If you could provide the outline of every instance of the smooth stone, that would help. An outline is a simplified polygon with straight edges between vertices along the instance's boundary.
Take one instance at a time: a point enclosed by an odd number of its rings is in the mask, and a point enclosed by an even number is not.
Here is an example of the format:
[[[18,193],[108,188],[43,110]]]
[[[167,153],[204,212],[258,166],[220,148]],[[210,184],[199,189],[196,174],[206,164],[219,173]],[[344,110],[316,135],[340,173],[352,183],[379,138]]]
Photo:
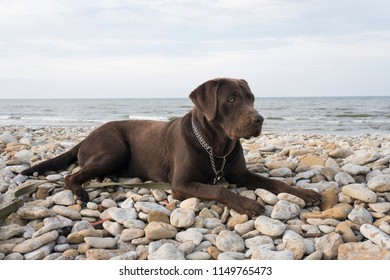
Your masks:
[[[339,187],[340,187],[351,184],[355,183],[355,180],[353,178],[349,173],[345,172],[340,172],[335,175],[335,180],[337,183]]]
[[[373,203],[371,202],[376,202],[377,198],[377,197],[376,193],[371,190],[367,188],[366,184],[352,184],[342,187],[342,191],[349,196],[356,199],[360,200],[364,202]]]
[[[167,199],[167,193],[163,190],[157,189],[153,189],[152,192],[153,197],[157,200],[155,201],[162,201],[166,199]]]
[[[87,261],[88,260],[108,260],[114,257],[116,257],[124,254],[128,252],[129,251],[124,250],[108,249],[110,250],[106,249],[90,248],[92,249],[88,249],[85,253]]]
[[[87,244],[88,245],[93,248],[101,249],[114,248],[116,245],[119,239],[119,236],[113,237],[115,238],[109,237],[92,237],[88,236],[84,238],[84,240]]]
[[[347,222],[341,222],[336,226],[335,231],[336,233],[340,234],[344,243],[353,242],[357,242],[357,238],[350,226],[349,226]]]
[[[235,252],[243,252],[245,248],[244,241],[239,235],[234,232],[226,230],[222,230],[218,235],[216,239],[216,247],[220,250],[224,252],[228,251]]]
[[[190,227],[195,221],[195,211],[187,208],[178,208],[173,211],[172,212],[170,218],[170,222],[173,226],[178,227],[183,227],[181,228]]]
[[[111,260],[137,260],[138,256],[137,252],[135,251],[132,251],[125,253],[118,256],[116,256],[109,259]]]
[[[56,205],[51,209],[55,212],[60,215],[68,218],[72,220],[79,220],[81,219],[81,215],[80,212],[77,211],[68,207],[61,205]]]
[[[177,233],[175,239],[178,241],[183,243],[187,241],[191,241],[197,246],[202,242],[203,238],[203,234],[198,231],[195,229],[188,229],[188,230],[180,232]]]
[[[155,251],[149,254],[148,256],[148,260],[185,260],[185,258],[182,252],[175,246],[169,243],[165,243],[159,248]]]
[[[35,238],[29,239],[20,244],[18,244],[15,248],[14,246],[13,252],[18,253],[25,254],[33,251],[45,245],[54,241],[58,238],[59,234],[58,231],[54,230],[53,231],[45,233],[40,236]]]
[[[24,227],[20,226],[16,224],[10,224],[12,225],[7,225],[0,227],[0,241],[5,240],[11,239],[13,237],[22,235],[25,232]]]
[[[70,233],[67,237],[67,241],[71,244],[76,244],[84,242],[84,238],[87,237],[103,237],[103,235],[102,231],[91,229],[84,229],[79,231]]]
[[[101,204],[103,204],[101,205],[105,208],[117,207],[117,203],[114,200],[110,199],[104,199]]]
[[[54,211],[40,205],[31,205],[26,203],[21,207],[20,207],[16,213],[20,217],[27,220],[33,220],[42,219],[48,217],[55,216],[56,214]]]
[[[379,202],[377,203],[369,203],[368,206],[374,211],[378,213],[388,213],[386,212],[390,211],[390,202]]]
[[[68,190],[64,190],[53,195],[53,202],[58,205],[63,205],[67,206],[75,204],[75,200],[72,191]]]
[[[171,215],[171,211],[166,208],[163,206],[156,203],[150,202],[143,202],[139,201],[133,206],[138,210],[136,211],[141,211],[148,214],[149,213],[150,213],[153,211],[158,211],[163,213],[169,216]]]
[[[32,151],[28,150],[21,150],[17,152],[16,152],[14,156],[14,157],[22,163],[28,163],[30,159],[31,158],[35,155],[34,154]]]
[[[368,181],[368,188],[371,190],[378,192],[386,192],[390,191],[390,174],[386,174],[388,175],[381,175],[373,178]]]
[[[276,195],[271,192],[259,188],[255,190],[256,195],[260,197],[264,202],[270,205],[274,205],[279,201]]]
[[[148,239],[152,240],[167,239],[172,238],[176,236],[177,232],[176,228],[172,225],[161,222],[152,222],[147,225],[145,229],[145,235]]]
[[[322,258],[322,252],[320,251],[316,251],[312,253],[305,258],[303,259],[306,260],[321,260]]]
[[[322,211],[324,211],[330,209],[338,203],[338,198],[337,191],[336,191],[332,189],[330,189],[323,191],[321,194],[322,199],[319,206]]]
[[[153,211],[149,213],[148,218],[148,223],[150,223],[154,221],[168,223],[170,223],[170,217],[164,213],[159,211]]]
[[[127,242],[132,240],[138,238],[145,236],[145,232],[143,229],[137,228],[131,228],[129,229],[124,229],[120,234],[120,240]]]
[[[304,172],[298,173],[295,177],[295,179],[296,181],[304,179],[309,179],[315,176],[318,172],[317,172],[314,170],[309,170]]]
[[[180,208],[187,208],[192,210],[196,212],[198,212],[200,209],[200,202],[198,198],[188,198],[180,203]]]
[[[364,242],[352,242],[341,245],[338,249],[338,259],[341,260],[390,260],[390,251],[381,246],[374,244],[370,241],[366,241]]]
[[[322,252],[322,255],[323,259],[328,260],[335,259],[333,258],[337,257],[338,251],[339,246],[343,244],[343,242],[342,238],[338,233],[332,232],[316,239],[315,243],[315,247],[317,251],[318,250]]]
[[[372,224],[373,220],[373,217],[365,208],[361,207],[357,207],[353,209],[348,216],[348,219],[355,223],[355,224],[362,225],[368,223],[368,224]]]
[[[330,218],[338,220],[345,220],[350,212],[353,210],[353,207],[347,203],[338,203],[340,204],[336,204],[333,208],[320,212],[304,212],[300,214],[301,218],[306,219],[306,220],[311,218],[318,219],[323,219]]]
[[[305,156],[300,160],[300,164],[309,166],[310,167],[314,166],[315,165],[325,166],[325,161],[321,158],[316,156],[308,155],[306,156]]]
[[[305,201],[302,199],[294,195],[287,193],[279,193],[277,196],[277,198],[280,200],[284,200],[293,203],[297,204],[300,208],[304,208],[305,206]]]
[[[9,255],[5,256],[4,260],[24,260],[24,258],[22,254],[18,253],[10,253],[12,254],[7,254]]]
[[[292,252],[287,250],[279,251],[273,251],[265,249],[261,249],[263,250],[255,250],[251,257],[251,260],[293,260],[294,258],[294,256]]]
[[[255,228],[261,233],[268,236],[274,237],[282,235],[286,228],[286,225],[280,221],[275,219],[270,218],[266,216],[259,216],[255,221]]]
[[[292,175],[292,171],[288,168],[276,168],[278,169],[274,169],[269,172],[269,175],[273,177],[291,177]]]
[[[365,237],[374,243],[383,247],[388,250],[390,249],[390,236],[378,228],[370,224],[364,224],[360,226],[360,231],[364,237]]]
[[[353,154],[353,152],[347,149],[343,148],[338,148],[329,152],[329,156],[333,157],[334,158],[345,158]]]
[[[295,157],[308,154],[310,153],[314,153],[314,150],[313,149],[303,148],[300,148],[296,149],[291,149],[289,152],[289,156],[291,157]]]
[[[97,211],[99,210],[86,209],[82,209],[80,212],[81,216],[85,217],[89,217],[100,218],[101,216],[101,212]]]
[[[241,236],[255,229],[254,224],[254,220],[250,220],[241,224],[237,224],[234,226],[234,230]]]
[[[228,229],[233,230],[236,225],[244,223],[248,221],[248,216],[246,214],[242,215],[238,214],[234,216],[228,221],[227,226]]]
[[[116,222],[106,221],[103,224],[103,228],[113,236],[117,236],[117,235],[121,234],[121,233],[123,229],[122,225]]]
[[[211,259],[210,253],[209,255],[207,252],[203,252],[197,251],[187,255],[186,258],[188,260],[207,260]]]
[[[25,260],[42,260],[49,255],[53,251],[55,244],[54,240],[53,242],[50,243],[45,245],[31,252],[25,254],[24,257]]]
[[[219,254],[218,255],[217,259],[220,260],[243,260],[245,259],[245,255],[244,253],[234,252],[223,252]]]
[[[289,230],[287,230],[283,233],[283,237],[282,239],[285,250],[291,251],[295,260],[299,260],[303,257],[306,252],[306,245],[303,237],[293,231]]]
[[[351,175],[355,176],[361,174],[366,174],[370,172],[371,171],[370,168],[366,167],[367,166],[362,166],[352,163],[347,163],[342,168],[341,167],[342,171],[346,172]]]
[[[352,163],[359,165],[365,165],[369,163],[377,160],[380,156],[378,152],[374,151],[364,151],[358,150],[360,151],[354,151],[356,152],[352,155],[346,158],[346,161]]]
[[[283,220],[287,220],[297,216],[300,214],[300,208],[297,204],[282,200],[279,200],[274,206],[274,207],[271,214],[271,218],[276,219]]]
[[[111,219],[121,224],[123,224],[124,221],[131,219],[136,219],[138,216],[136,210],[133,208],[118,208],[112,207],[114,208],[109,208],[102,213],[101,212],[100,218],[103,219],[104,219],[105,214]]]
[[[136,228],[145,229],[146,225],[143,221],[135,219],[127,219],[129,220],[125,220],[123,224],[126,228]]]
[[[50,181],[51,182],[62,180],[63,176],[62,178],[62,175],[58,174],[53,174],[46,176],[46,180]]]
[[[281,168],[288,168],[293,171],[294,171],[297,166],[297,163],[293,161],[278,160],[270,159],[268,160],[267,160],[265,164],[267,168],[271,170]]]
[[[269,249],[270,250],[274,250],[275,248],[273,240],[271,237],[263,235],[264,236],[256,236],[245,240],[245,244],[246,248],[251,249],[260,247]]]

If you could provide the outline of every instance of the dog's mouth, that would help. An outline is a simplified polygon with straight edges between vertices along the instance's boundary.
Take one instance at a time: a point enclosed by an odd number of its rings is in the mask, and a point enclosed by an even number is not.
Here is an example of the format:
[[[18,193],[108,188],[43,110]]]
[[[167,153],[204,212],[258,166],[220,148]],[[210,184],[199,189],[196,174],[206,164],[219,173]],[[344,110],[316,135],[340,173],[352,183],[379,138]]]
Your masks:
[[[229,137],[232,141],[236,141],[240,139],[241,138],[247,139],[247,140],[251,138],[252,137],[258,137],[261,133],[261,126],[244,132],[240,132],[235,134],[230,134]]]

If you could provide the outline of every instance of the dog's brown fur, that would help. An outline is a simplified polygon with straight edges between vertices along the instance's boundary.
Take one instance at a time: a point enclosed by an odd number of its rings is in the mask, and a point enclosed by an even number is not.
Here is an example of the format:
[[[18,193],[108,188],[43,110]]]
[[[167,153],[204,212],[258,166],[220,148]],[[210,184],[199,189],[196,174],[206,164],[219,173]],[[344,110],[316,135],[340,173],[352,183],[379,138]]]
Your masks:
[[[230,183],[253,190],[257,188],[262,188],[277,194],[283,192],[291,193],[303,199],[308,206],[320,202],[321,196],[316,192],[289,186],[282,182],[265,178],[248,170],[246,166],[242,147],[238,138],[249,138],[260,134],[263,121],[262,117],[254,108],[254,96],[245,80],[225,79],[213,79],[199,86],[189,95],[196,107],[183,117],[167,122],[132,120],[109,122],[96,129],[84,140],[69,151],[59,156],[36,165],[22,172],[26,175],[36,172],[42,173],[48,170],[60,170],[77,161],[81,169],[76,173],[65,178],[65,184],[84,201],[88,201],[88,194],[82,188],[82,184],[90,179],[111,176],[138,177],[143,180],[171,183],[174,198],[181,200],[191,197],[207,200],[216,200],[239,212],[250,216],[262,213],[263,207],[254,200],[241,196],[221,186],[211,184],[216,176],[210,164],[209,155],[197,140],[191,126],[191,117],[199,130],[202,137],[213,149],[215,155],[222,156],[232,151],[227,157],[224,173],[225,179]],[[215,158],[217,169],[221,167],[223,159]]]

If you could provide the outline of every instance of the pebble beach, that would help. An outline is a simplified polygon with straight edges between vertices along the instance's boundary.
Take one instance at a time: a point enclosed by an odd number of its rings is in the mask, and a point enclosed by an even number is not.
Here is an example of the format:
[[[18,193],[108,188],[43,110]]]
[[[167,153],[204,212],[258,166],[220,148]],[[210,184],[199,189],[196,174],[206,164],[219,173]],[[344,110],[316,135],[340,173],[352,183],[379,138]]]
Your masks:
[[[288,194],[276,195],[261,189],[254,191],[231,186],[231,191],[255,200],[265,206],[265,212],[260,216],[250,218],[214,201],[202,201],[196,198],[180,201],[173,199],[170,191],[141,188],[109,187],[90,191],[90,203],[84,204],[77,200],[64,186],[64,177],[78,169],[77,165],[70,166],[68,170],[36,176],[24,176],[19,173],[29,166],[62,153],[86,137],[94,127],[48,127],[0,126],[0,209],[10,204],[15,198],[15,191],[26,185],[42,180],[46,181],[32,194],[23,196],[23,204],[0,225],[0,260],[82,260],[86,259],[155,260],[313,260],[389,260],[390,254],[390,134],[367,134],[358,136],[338,135],[264,133],[259,137],[242,141],[248,168],[261,175],[283,181],[290,185],[317,191],[324,197],[320,205],[308,208],[303,200]],[[137,178],[119,178],[120,183],[143,183]]]

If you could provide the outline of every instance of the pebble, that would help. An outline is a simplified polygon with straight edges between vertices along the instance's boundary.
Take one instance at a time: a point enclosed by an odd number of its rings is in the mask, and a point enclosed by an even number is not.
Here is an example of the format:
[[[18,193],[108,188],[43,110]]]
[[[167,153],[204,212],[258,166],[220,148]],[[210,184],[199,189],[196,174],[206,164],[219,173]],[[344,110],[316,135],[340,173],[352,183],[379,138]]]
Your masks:
[[[87,244],[89,246],[93,248],[102,249],[110,248],[114,248],[116,245],[119,239],[119,236],[113,237],[115,238],[109,237],[92,237],[88,236],[84,238],[84,240]]]
[[[191,198],[181,201],[173,199],[170,191],[141,188],[126,189],[118,188],[99,189],[89,192],[91,202],[86,206],[78,203],[72,193],[57,184],[70,172],[76,172],[78,167],[74,166],[65,171],[39,178],[48,180],[33,195],[24,197],[24,205],[0,227],[0,259],[119,259],[123,260],[148,259],[193,259],[197,260],[218,259],[224,260],[251,259],[374,259],[389,259],[390,229],[390,171],[389,138],[385,135],[341,136],[313,135],[280,135],[265,133],[260,137],[242,141],[250,169],[265,176],[281,180],[290,185],[314,190],[322,194],[323,200],[319,206],[309,207],[300,199],[289,194],[274,194],[262,189],[252,190],[232,187],[232,191],[261,203],[266,208],[262,216],[250,218],[240,214],[218,202]],[[14,189],[25,183],[34,182],[34,178],[17,174],[22,170],[41,159],[56,156],[88,135],[89,128],[51,128],[47,131],[12,127],[0,128],[0,136],[11,144],[0,144],[0,206],[12,201]],[[139,178],[119,178],[120,182],[143,182]],[[28,252],[14,252],[14,248]]]
[[[222,230],[219,234],[216,239],[216,246],[220,251],[225,252],[229,251],[230,252],[240,252],[244,251],[245,247],[244,241],[239,235],[234,232],[226,230]]]
[[[66,190],[59,192],[54,195],[53,196],[53,202],[58,205],[63,205],[67,206],[75,204],[75,201],[73,193],[69,190]]]
[[[381,175],[373,178],[368,181],[368,188],[373,191],[380,192],[386,192],[390,191],[390,174],[386,175]]]
[[[150,222],[145,228],[145,235],[148,239],[153,240],[165,239],[172,238],[176,236],[177,232],[176,228],[172,225],[161,222]]]
[[[275,219],[284,220],[288,220],[299,215],[300,213],[300,208],[297,204],[293,203],[283,200],[279,200],[275,205],[273,209],[271,214],[271,218]]]
[[[195,221],[195,214],[194,210],[186,208],[178,208],[173,211],[172,212],[170,218],[170,222],[173,226],[181,228],[183,228],[191,226]]]
[[[360,226],[360,231],[364,237],[365,237],[374,243],[383,247],[388,250],[390,249],[390,236],[378,228],[370,224],[364,224]]]
[[[366,184],[352,184],[342,187],[342,191],[349,196],[356,199],[360,200],[364,202],[373,203],[371,202],[376,202],[377,198],[377,197],[376,193],[371,190],[367,188]]]
[[[149,254],[148,257],[149,260],[185,260],[185,258],[182,252],[175,246],[169,243],[166,243],[163,245],[155,251]]]
[[[322,258],[326,260],[330,260],[335,258],[336,256],[337,258],[338,250],[339,246],[343,244],[343,242],[342,237],[337,233],[334,232],[327,234],[315,240],[315,246],[316,250],[318,250],[322,252]]]
[[[283,233],[286,229],[286,225],[280,221],[266,216],[259,216],[255,221],[255,227],[260,233],[273,237],[279,236],[283,234]]]
[[[366,241],[364,242],[352,242],[340,245],[338,252],[338,259],[341,260],[390,260],[390,251],[381,246],[374,244],[370,241]]]
[[[53,231],[46,233],[43,234],[38,237],[30,239],[27,240],[20,244],[18,244],[15,248],[14,246],[13,252],[23,254],[28,253],[56,240],[59,235],[58,231],[54,230]]]

